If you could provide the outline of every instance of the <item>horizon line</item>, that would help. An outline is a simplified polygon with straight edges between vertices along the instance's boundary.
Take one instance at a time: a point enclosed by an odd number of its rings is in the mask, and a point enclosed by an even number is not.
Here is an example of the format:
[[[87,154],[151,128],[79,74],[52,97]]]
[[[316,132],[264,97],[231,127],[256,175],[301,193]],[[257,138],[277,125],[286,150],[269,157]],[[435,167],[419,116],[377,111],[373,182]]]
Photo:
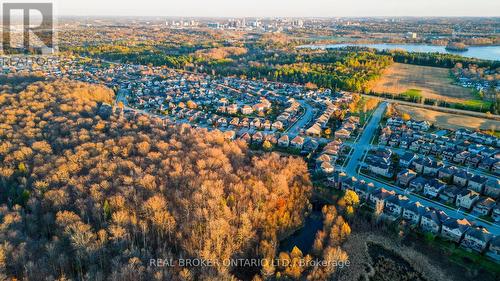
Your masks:
[[[55,14],[55,17],[137,17],[150,17],[177,18],[219,18],[223,19],[230,18],[267,18],[265,19],[274,18],[290,18],[313,19],[334,19],[339,18],[358,19],[381,18],[379,19],[390,18],[457,18],[483,18],[500,19],[500,15],[496,16],[488,16],[466,15],[441,15],[443,16],[435,15],[393,15],[395,16],[387,15],[373,15],[351,16],[279,16],[277,15],[273,16],[269,15],[265,16],[257,16],[253,15],[247,16],[189,16],[163,15],[103,15],[89,14],[85,15],[65,14]]]

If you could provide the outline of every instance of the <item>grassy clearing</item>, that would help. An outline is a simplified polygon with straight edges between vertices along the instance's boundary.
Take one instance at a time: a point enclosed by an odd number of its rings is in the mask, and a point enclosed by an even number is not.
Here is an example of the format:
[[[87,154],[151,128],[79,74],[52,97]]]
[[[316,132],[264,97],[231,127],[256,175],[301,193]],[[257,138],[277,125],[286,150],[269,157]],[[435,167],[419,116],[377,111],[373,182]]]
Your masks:
[[[463,104],[464,108],[469,108],[475,111],[477,111],[481,112],[485,109],[487,109],[491,108],[492,104],[492,102],[481,100],[468,100],[461,103],[459,104]]]
[[[415,101],[413,102],[419,101],[421,100],[423,96],[422,94],[422,90],[416,89],[410,89],[401,94],[404,98],[405,99],[409,101]]]

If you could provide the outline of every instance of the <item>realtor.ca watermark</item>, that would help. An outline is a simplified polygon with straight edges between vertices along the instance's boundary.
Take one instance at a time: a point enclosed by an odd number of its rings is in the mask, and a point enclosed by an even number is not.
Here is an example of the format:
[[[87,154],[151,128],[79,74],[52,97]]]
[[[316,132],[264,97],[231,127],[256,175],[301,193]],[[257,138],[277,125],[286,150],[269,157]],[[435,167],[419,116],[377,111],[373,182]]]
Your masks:
[[[292,266],[292,263],[300,267],[326,267],[345,268],[350,266],[350,260],[340,261],[330,261],[315,259],[303,259],[293,262],[291,260],[269,259],[228,259],[222,260],[192,259],[172,259],[169,258],[165,259],[149,259],[149,267],[185,267],[189,268],[198,267],[245,267],[249,268],[254,267],[272,266],[277,267],[287,267]]]
[[[28,2],[1,0],[2,29],[1,44],[1,52],[5,55],[11,56],[30,55],[52,55],[57,51],[54,24],[54,5],[53,1],[37,2]]]
[[[38,66],[51,67],[55,67],[59,65],[60,61],[59,57],[55,56],[47,56],[25,55],[9,55],[7,56],[0,56],[0,67],[12,67],[18,70],[32,70]]]

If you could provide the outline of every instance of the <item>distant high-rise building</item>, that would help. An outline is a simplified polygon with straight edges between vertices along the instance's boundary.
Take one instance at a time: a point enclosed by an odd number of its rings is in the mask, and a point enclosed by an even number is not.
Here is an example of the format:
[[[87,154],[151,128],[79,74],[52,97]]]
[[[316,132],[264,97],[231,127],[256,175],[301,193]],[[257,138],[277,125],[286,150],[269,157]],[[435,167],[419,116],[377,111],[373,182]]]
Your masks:
[[[208,23],[207,27],[208,26],[210,28],[218,29],[220,28],[220,24],[216,22],[217,23]]]
[[[417,33],[411,32],[407,32],[407,38],[413,39],[417,39]]]

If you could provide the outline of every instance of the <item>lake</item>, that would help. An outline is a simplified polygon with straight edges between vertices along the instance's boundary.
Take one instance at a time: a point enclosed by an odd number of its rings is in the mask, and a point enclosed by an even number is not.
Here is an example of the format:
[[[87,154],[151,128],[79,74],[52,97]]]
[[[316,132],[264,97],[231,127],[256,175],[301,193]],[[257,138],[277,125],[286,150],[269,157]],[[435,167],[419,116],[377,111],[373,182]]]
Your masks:
[[[401,49],[410,52],[438,53],[449,54],[453,54],[460,55],[465,57],[482,59],[487,60],[492,60],[496,61],[500,60],[500,46],[471,46],[467,51],[461,52],[455,52],[446,50],[446,46],[442,46],[419,44],[333,44],[329,45],[303,45],[298,48],[323,49],[336,49],[351,46],[367,47],[372,48],[379,50],[390,50]]]

